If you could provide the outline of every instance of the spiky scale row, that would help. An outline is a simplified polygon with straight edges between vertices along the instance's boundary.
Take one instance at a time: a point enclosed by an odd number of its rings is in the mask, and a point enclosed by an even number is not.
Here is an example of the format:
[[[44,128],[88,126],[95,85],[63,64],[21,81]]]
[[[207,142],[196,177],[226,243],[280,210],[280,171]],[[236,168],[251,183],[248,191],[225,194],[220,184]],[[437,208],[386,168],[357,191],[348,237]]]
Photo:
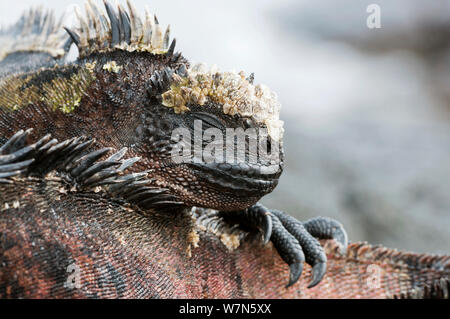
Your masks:
[[[185,65],[181,64],[176,70],[170,67],[167,67],[160,71],[155,71],[152,75],[150,79],[150,84],[147,90],[150,95],[160,94],[165,91],[169,89],[174,80],[174,74],[178,75],[179,77],[183,77],[187,76],[187,70]]]
[[[82,15],[78,6],[75,11],[78,19],[79,25],[77,29],[65,27],[73,42],[78,46],[80,58],[95,52],[105,52],[120,49],[130,51],[149,52],[155,54],[165,54],[171,56],[174,54],[175,44],[175,38],[169,46],[170,38],[170,24],[163,35],[159,22],[156,16],[152,16],[147,9],[144,22],[131,2],[127,1],[128,10],[124,9],[121,5],[117,5],[117,11],[110,2],[104,0],[104,4],[107,18],[93,1],[88,0],[85,5],[86,17]]]
[[[62,27],[63,15],[58,22],[55,19],[54,14],[51,10],[45,11],[40,7],[33,8],[24,13],[17,23],[7,28],[0,29],[0,60],[12,52],[24,51],[35,52],[45,52],[56,58],[61,58],[65,55],[69,48],[70,42]]]
[[[49,140],[51,136],[47,135],[34,144],[25,146],[27,138],[32,130],[32,129],[25,130],[27,131],[20,130],[9,139],[0,149],[0,183],[11,183],[10,177],[21,175],[26,172],[28,168],[34,161],[32,157],[33,153],[37,150]]]
[[[151,84],[152,85],[148,87],[148,91],[150,95],[151,95],[156,92],[162,92],[166,90],[170,85],[172,81],[172,75],[174,74],[174,70],[169,67],[167,67],[161,71],[155,71],[151,77],[150,80]]]
[[[169,206],[176,207],[184,203],[177,201],[175,196],[168,193],[168,189],[150,186],[151,180],[146,179],[147,175],[146,171],[141,173],[135,173],[119,177],[115,179],[115,183],[110,185],[108,188],[110,193],[114,195],[125,199],[130,202],[135,204],[144,209],[149,209],[164,206]]]
[[[394,299],[450,299],[450,278],[442,278],[431,285],[426,285],[423,287],[417,287],[409,291],[404,292],[397,295],[391,296]]]
[[[146,178],[148,172],[121,174],[127,169],[141,159],[137,157],[122,160],[128,149],[123,148],[104,160],[100,161],[113,148],[104,148],[86,153],[89,148],[94,144],[95,140],[82,136],[69,139],[59,143],[48,134],[32,145],[25,144],[33,129],[17,131],[5,144],[0,147],[0,183],[13,183],[13,177],[30,175],[43,177],[51,171],[56,171],[65,179],[79,188],[84,189],[91,189],[98,186],[104,186],[106,191],[109,195],[146,209],[164,206],[178,206],[184,204],[176,200],[174,196],[169,194],[167,189],[150,186],[152,180]]]

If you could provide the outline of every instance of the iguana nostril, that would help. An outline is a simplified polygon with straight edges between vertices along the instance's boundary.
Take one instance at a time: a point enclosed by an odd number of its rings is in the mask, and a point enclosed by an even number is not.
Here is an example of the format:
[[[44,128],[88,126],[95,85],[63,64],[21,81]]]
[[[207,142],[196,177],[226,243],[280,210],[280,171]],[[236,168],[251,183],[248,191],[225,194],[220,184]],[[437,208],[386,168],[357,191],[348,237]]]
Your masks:
[[[266,148],[267,152],[267,153],[271,153],[271,142],[270,138],[268,138],[266,144],[267,150]]]

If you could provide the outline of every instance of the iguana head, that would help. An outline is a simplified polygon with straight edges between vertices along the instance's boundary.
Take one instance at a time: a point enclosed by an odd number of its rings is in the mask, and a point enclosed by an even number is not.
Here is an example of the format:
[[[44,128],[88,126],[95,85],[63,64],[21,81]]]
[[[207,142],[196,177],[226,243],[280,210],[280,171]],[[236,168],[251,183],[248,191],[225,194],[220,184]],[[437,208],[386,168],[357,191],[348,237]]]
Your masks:
[[[283,122],[279,120],[280,105],[274,93],[264,86],[253,84],[253,75],[246,77],[243,73],[225,72],[199,65],[192,66],[178,53],[174,53],[175,40],[169,46],[169,31],[162,33],[157,19],[147,14],[145,19],[141,19],[130,3],[128,12],[119,6],[117,12],[109,3],[105,3],[108,18],[99,12],[96,6],[89,2],[87,6],[87,18],[80,17],[80,28],[67,30],[78,47],[80,53],[79,66],[89,69],[95,79],[90,85],[83,104],[89,105],[96,104],[97,113],[90,115],[101,123],[102,118],[110,116],[114,127],[105,128],[105,139],[115,140],[122,146],[128,146],[132,154],[142,157],[140,169],[148,170],[154,184],[167,189],[181,201],[190,206],[203,206],[223,210],[235,210],[248,207],[273,190],[283,169],[283,152],[282,148]],[[107,106],[114,108],[114,114],[108,115],[101,110]]]
[[[263,86],[253,86],[252,80],[234,72],[221,72],[201,66],[195,66],[182,72],[171,74],[163,90],[156,90],[151,97],[153,105],[149,105],[151,122],[146,128],[152,130],[155,142],[165,141],[167,146],[148,151],[158,153],[159,161],[165,164],[158,169],[163,176],[163,186],[171,188],[183,201],[196,206],[205,206],[223,210],[247,207],[275,188],[283,168],[282,135],[282,122],[278,120],[279,104],[272,92]],[[164,72],[171,73],[167,68]]]

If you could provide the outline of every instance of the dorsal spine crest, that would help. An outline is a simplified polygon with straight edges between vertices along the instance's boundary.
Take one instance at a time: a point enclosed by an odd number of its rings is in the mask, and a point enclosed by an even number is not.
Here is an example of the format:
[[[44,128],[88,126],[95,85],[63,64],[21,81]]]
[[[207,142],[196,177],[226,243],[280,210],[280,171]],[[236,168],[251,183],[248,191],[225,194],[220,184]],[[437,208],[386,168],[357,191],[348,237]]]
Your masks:
[[[115,9],[109,1],[104,1],[106,15],[92,0],[88,0],[85,4],[85,17],[77,6],[75,10],[79,26],[74,28],[64,27],[78,48],[80,57],[82,58],[94,53],[115,51],[116,49],[132,52],[136,51],[141,52],[148,52],[154,54],[173,54],[175,43],[175,38],[169,46],[170,38],[170,24],[166,29],[164,33],[155,14],[151,15],[147,7],[145,17],[141,18],[133,4],[127,0],[128,11],[119,4]]]
[[[58,59],[64,57],[68,50],[70,43],[70,39],[64,31],[62,26],[63,16],[57,21],[55,20],[54,13],[50,10],[45,11],[41,6],[36,8],[32,8],[24,13],[21,17],[18,22],[11,26],[0,30],[0,61],[8,55],[15,52],[42,52],[50,54],[54,58]]]

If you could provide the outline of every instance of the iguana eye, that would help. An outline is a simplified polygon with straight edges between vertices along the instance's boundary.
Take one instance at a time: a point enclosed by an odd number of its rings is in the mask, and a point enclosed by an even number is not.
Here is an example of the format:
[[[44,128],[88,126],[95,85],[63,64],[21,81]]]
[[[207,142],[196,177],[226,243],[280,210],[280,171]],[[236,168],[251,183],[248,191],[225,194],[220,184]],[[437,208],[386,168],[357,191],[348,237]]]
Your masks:
[[[245,129],[249,128],[253,126],[252,120],[248,118],[246,118],[245,120],[244,118],[243,124],[245,128]]]
[[[225,128],[224,124],[215,116],[211,114],[204,112],[196,112],[191,114],[195,121],[196,120],[201,120],[203,129],[210,127],[218,128],[219,129],[224,130]]]

